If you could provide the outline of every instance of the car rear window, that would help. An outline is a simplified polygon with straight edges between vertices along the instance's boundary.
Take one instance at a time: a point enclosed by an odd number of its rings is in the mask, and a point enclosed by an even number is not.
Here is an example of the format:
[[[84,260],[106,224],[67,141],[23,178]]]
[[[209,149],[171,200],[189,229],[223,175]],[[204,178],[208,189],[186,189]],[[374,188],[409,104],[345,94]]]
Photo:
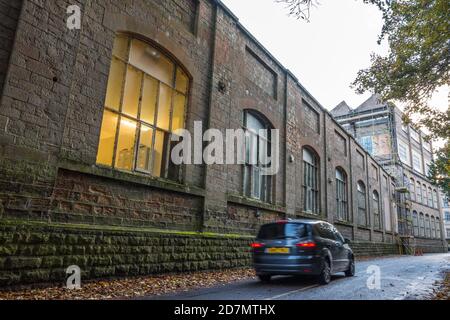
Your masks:
[[[275,224],[270,224],[262,226],[260,230],[258,235],[258,239],[266,240],[275,239],[298,238],[302,238],[308,236],[310,228],[309,225],[301,223],[273,223]]]

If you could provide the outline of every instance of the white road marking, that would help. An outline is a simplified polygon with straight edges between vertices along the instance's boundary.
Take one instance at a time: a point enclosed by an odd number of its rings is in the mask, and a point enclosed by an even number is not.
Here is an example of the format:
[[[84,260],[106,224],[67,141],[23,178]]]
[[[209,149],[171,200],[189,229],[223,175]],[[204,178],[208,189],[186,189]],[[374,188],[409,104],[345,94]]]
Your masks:
[[[272,297],[264,299],[265,300],[275,300],[289,295],[297,293],[308,290],[309,289],[315,288],[321,286],[316,284],[317,285],[313,285],[309,286],[299,289],[295,290],[282,294]]]

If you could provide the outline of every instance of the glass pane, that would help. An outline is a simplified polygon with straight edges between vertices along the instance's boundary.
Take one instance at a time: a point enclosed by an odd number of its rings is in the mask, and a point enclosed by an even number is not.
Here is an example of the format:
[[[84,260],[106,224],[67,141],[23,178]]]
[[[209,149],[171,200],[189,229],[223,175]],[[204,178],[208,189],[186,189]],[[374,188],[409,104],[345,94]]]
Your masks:
[[[155,141],[153,153],[153,175],[157,177],[161,177],[163,174],[163,166],[165,137],[165,133],[161,131],[156,131],[155,137]]]
[[[180,129],[184,128],[184,124],[185,108],[186,100],[185,96],[178,94],[176,94],[174,104],[174,109],[172,117],[172,132],[178,129]]]
[[[142,73],[133,68],[129,66],[128,67],[125,86],[123,103],[122,110],[123,113],[133,117],[137,118],[138,107],[139,105],[140,93],[142,78]]]
[[[141,112],[140,119],[150,124],[154,124],[156,107],[156,103],[158,91],[158,81],[145,75],[143,88],[142,99]]]
[[[177,69],[176,80],[176,89],[181,92],[185,94],[186,94],[188,90],[189,80],[186,74],[178,67]]]
[[[157,127],[162,129],[165,130],[169,130],[170,110],[171,110],[172,94],[173,90],[167,86],[163,84],[160,85],[159,101],[158,110],[157,123]]]
[[[126,61],[127,61],[128,57],[129,38],[123,35],[118,35],[115,40],[113,50],[113,54],[118,57]]]
[[[246,117],[246,127],[250,130],[258,134],[260,129],[264,129],[264,126],[261,121],[251,114],[247,112]]]
[[[149,45],[141,41],[133,39],[131,43],[130,54],[130,63],[145,72],[169,85],[173,86],[174,66],[172,62],[166,57],[157,50]]]
[[[108,82],[107,89],[106,100],[105,105],[110,108],[118,111],[120,106],[124,76],[126,67],[124,63],[117,59],[113,57],[111,64]]]
[[[137,166],[138,169],[150,172],[152,171],[151,162],[151,154],[153,138],[153,128],[143,125],[141,125],[139,145],[138,153]]]
[[[109,166],[112,166],[115,139],[117,126],[118,116],[112,112],[105,110],[104,112],[101,130],[100,134],[100,138],[97,157],[97,163]]]
[[[135,144],[135,139],[137,123],[136,122],[122,117],[120,121],[119,137],[118,138],[116,156],[115,166],[120,169],[131,170],[133,165],[134,152]]]

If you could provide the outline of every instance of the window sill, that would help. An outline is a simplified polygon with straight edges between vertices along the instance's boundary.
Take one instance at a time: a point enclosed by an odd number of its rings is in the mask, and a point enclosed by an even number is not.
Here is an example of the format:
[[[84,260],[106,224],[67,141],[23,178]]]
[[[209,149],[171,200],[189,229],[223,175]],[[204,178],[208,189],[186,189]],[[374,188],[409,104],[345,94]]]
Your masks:
[[[373,230],[369,227],[367,226],[364,226],[358,225],[357,228],[360,229],[369,231]]]
[[[77,172],[88,174],[100,177],[118,180],[137,184],[155,188],[163,189],[175,192],[183,193],[201,197],[205,197],[205,191],[200,188],[181,184],[171,181],[159,178],[151,177],[142,173],[122,171],[96,165],[89,166],[84,164],[68,162],[60,162],[58,168],[62,169]]]
[[[233,203],[244,205],[266,210],[270,211],[274,211],[280,213],[286,213],[286,208],[284,207],[271,204],[256,200],[256,199],[249,198],[237,195],[232,194],[228,194],[227,197],[227,201]]]

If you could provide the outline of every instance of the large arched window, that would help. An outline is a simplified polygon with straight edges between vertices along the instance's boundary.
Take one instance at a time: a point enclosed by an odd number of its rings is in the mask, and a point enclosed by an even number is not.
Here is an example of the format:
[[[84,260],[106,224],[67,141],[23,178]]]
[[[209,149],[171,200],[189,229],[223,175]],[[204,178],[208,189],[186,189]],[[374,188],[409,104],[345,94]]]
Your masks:
[[[419,218],[417,212],[418,211],[413,211],[413,232],[414,236],[419,236]]]
[[[184,128],[187,98],[189,87],[189,78],[180,66],[158,49],[143,41],[123,35],[118,35],[115,40],[106,96],[104,111],[96,163],[122,170],[144,172],[157,177],[178,178],[179,167],[172,165],[169,160],[170,136],[175,129]]]
[[[409,192],[410,190],[410,196],[412,201],[416,201],[415,182],[415,181],[412,177],[410,180],[410,187]]]
[[[425,184],[423,184],[422,189],[422,203],[426,205],[428,204],[428,201],[427,188]]]
[[[363,226],[367,226],[368,224],[367,214],[366,195],[366,188],[363,182],[359,181],[357,184],[357,188],[358,194],[357,198],[358,206],[358,224]]]
[[[270,158],[271,143],[271,139],[270,135],[272,127],[270,123],[261,115],[254,111],[248,110],[244,112],[244,129],[246,133],[246,162],[244,172],[244,192],[246,196],[266,202],[272,202],[272,176],[263,174],[264,167],[270,166],[270,163],[265,163],[261,157],[266,155]]]
[[[380,206],[380,202],[379,195],[377,191],[373,191],[373,198],[372,196],[373,202],[373,206],[374,224],[374,228],[377,229],[381,229],[381,221]]]
[[[436,217],[436,238],[441,239],[441,233],[440,218],[438,217]]]
[[[320,209],[319,208],[319,159],[317,155],[311,149],[307,148],[303,148],[303,174],[304,178],[303,181],[304,203],[304,211],[309,213],[318,214]]]
[[[436,221],[434,216],[431,216],[431,222],[430,220],[431,230],[431,238],[436,238],[436,230],[435,225]]]
[[[417,201],[418,203],[422,203],[422,197],[421,184],[418,180],[417,185],[417,189],[416,187],[417,195]]]
[[[425,237],[430,238],[431,234],[430,225],[430,217],[427,213],[425,216]]]
[[[424,214],[422,213],[420,213],[419,218],[420,234],[419,232],[420,237],[425,237],[425,227]]]
[[[434,208],[438,209],[439,208],[438,201],[438,195],[437,190],[433,190],[433,200]]]
[[[433,201],[432,190],[430,186],[428,189],[428,205],[429,207],[433,207]]]
[[[347,176],[344,170],[340,168],[336,168],[336,194],[337,216],[338,220],[345,221],[349,221],[348,210],[348,203],[347,180]]]

